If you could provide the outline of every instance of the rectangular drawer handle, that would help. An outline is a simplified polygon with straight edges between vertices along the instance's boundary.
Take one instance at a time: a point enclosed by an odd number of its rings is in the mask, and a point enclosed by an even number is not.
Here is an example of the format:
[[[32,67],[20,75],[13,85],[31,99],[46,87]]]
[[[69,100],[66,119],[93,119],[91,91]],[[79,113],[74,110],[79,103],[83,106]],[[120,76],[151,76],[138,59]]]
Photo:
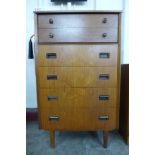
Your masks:
[[[109,120],[109,116],[105,115],[101,115],[103,116],[99,116],[98,119],[102,121],[104,121]]]
[[[99,58],[103,59],[107,59],[110,58],[110,53],[102,52],[104,53],[99,53]]]
[[[100,95],[99,98],[99,100],[109,100],[109,96],[107,95]]]
[[[47,80],[57,80],[57,75],[47,75]]]
[[[57,100],[58,100],[58,97],[56,96],[48,96],[48,101]]]
[[[46,58],[49,59],[56,59],[57,57],[56,53],[46,53]]]
[[[57,116],[49,116],[49,121],[57,121],[55,122],[59,121],[59,117]]]
[[[109,78],[109,74],[100,74],[99,77],[100,80],[108,80]]]

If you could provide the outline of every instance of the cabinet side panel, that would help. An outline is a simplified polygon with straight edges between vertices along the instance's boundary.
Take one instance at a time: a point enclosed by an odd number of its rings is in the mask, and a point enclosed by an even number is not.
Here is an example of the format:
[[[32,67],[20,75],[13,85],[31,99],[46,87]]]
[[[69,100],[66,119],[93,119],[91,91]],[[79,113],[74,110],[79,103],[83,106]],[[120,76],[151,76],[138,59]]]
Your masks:
[[[42,127],[41,121],[42,123],[41,118],[41,114],[39,113],[41,113],[39,101],[39,93],[38,78],[38,68],[37,70],[38,66],[38,15],[34,13],[34,39],[35,37],[34,41],[35,39],[34,44],[34,53],[35,63],[35,67],[36,81],[36,85],[37,89],[36,87],[37,93],[37,99],[38,113],[39,126],[40,130]]]
[[[119,13],[118,24],[119,22],[118,27],[118,55],[117,60],[118,58],[117,63],[117,119],[116,117],[117,123],[117,130],[119,127],[119,115],[120,101],[120,88],[121,74],[121,30],[122,32],[121,24],[122,26],[121,17],[121,13]]]

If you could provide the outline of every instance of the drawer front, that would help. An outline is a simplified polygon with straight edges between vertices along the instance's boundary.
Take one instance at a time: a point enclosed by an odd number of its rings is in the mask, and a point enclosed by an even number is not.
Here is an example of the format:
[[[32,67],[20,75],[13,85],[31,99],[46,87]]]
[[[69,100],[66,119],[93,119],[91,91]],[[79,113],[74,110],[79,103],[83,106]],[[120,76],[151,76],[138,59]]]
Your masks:
[[[51,109],[58,108],[62,109],[65,108],[99,108],[104,109],[102,108],[116,107],[116,88],[104,88],[106,89],[100,88],[56,88],[54,89],[40,89],[39,92],[40,95],[39,98],[40,107],[45,108]]]
[[[117,42],[117,28],[65,28],[61,29],[39,29],[39,43],[54,43],[71,42],[107,42]]]
[[[89,15],[84,15],[80,14],[82,15],[39,15],[38,18],[38,27],[41,28],[58,28],[75,27],[113,27],[117,28],[118,26],[118,15],[107,14]]]
[[[51,88],[70,87],[116,87],[117,77],[117,69],[113,67],[39,67],[38,69],[38,73],[39,87],[42,88]]]
[[[38,66],[115,66],[117,63],[117,55],[118,45],[112,44],[114,45],[39,45],[38,62]]]
[[[50,109],[52,110],[46,109],[41,109],[40,116],[41,114],[41,124],[42,128],[46,129],[50,129],[69,130],[93,130],[102,129],[100,130],[106,129],[111,130],[116,128],[116,108],[102,109],[94,109],[84,108],[78,109],[68,108],[66,109]]]

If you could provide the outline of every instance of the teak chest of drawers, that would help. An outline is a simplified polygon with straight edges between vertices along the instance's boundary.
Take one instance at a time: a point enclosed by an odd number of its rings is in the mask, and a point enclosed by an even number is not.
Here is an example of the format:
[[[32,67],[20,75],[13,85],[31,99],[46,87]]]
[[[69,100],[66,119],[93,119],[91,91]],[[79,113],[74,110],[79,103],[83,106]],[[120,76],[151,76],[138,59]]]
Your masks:
[[[119,100],[120,78],[120,48],[121,12],[85,11],[80,12],[76,11],[58,12],[47,11],[35,11],[35,52],[36,70],[37,88],[37,93],[39,117],[39,124],[41,129],[45,129],[50,131],[51,139],[51,146],[54,147],[54,134],[55,130],[80,131],[95,131],[100,130],[104,131],[104,147],[107,147],[108,137],[108,133],[110,130],[117,129],[119,125]]]

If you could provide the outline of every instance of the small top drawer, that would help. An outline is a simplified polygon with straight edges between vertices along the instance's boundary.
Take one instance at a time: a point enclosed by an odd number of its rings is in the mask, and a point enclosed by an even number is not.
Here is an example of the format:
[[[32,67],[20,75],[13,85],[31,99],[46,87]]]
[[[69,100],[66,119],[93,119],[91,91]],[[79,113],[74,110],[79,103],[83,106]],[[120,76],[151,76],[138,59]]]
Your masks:
[[[50,14],[48,15],[39,15],[38,18],[38,27],[41,28],[71,28],[82,27],[80,28],[89,27],[93,28],[96,27],[108,27],[117,28],[118,26],[118,15],[116,14],[81,14],[75,15],[77,14],[71,14],[61,15],[63,14],[56,15]]]
[[[116,28],[65,28],[59,29],[61,28],[57,28],[53,29],[39,29],[38,32],[39,43],[62,43],[73,42],[71,43],[80,42],[115,42],[115,44],[118,40],[118,36],[117,34],[118,32]]]

